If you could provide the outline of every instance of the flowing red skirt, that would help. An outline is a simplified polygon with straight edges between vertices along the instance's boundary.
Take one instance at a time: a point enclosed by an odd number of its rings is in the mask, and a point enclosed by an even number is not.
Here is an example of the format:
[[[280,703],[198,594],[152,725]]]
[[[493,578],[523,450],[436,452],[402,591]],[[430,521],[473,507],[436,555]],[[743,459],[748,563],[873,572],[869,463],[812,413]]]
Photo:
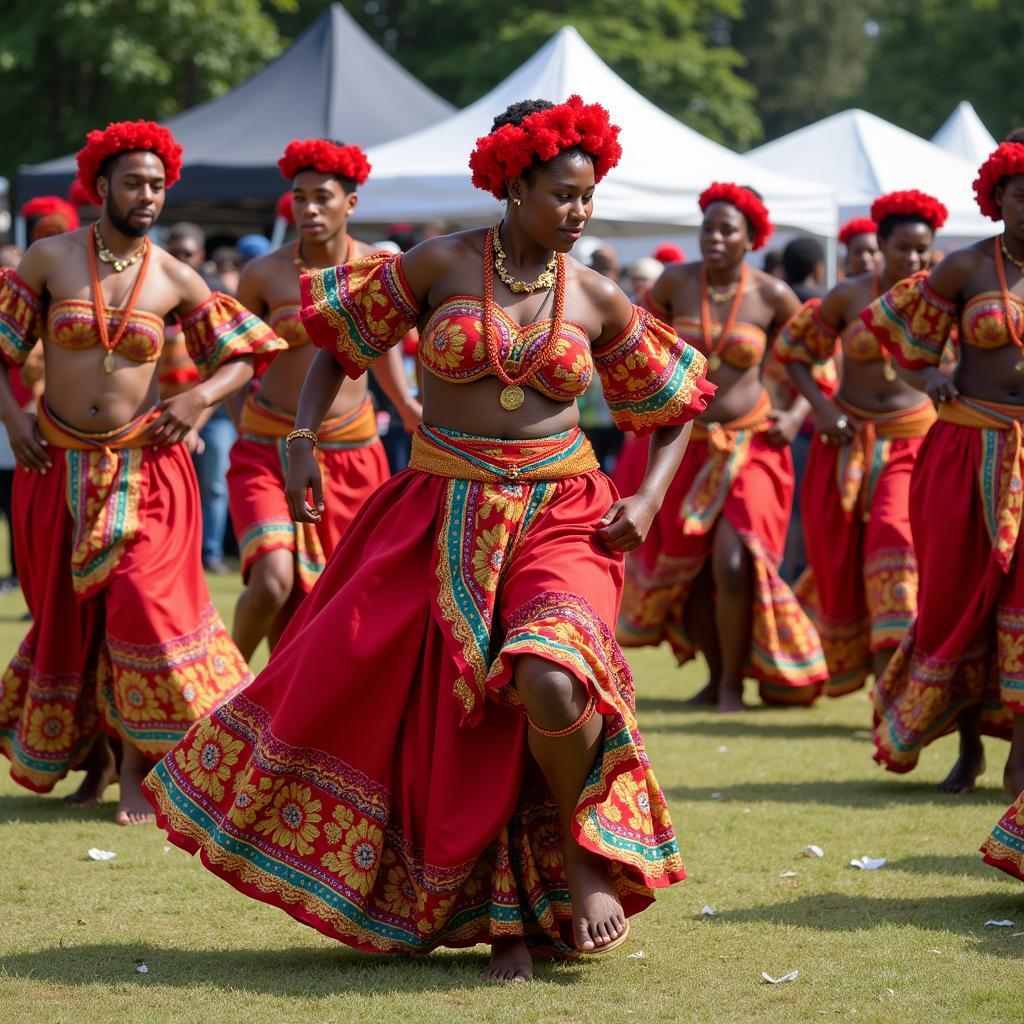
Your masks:
[[[684,878],[674,831],[636,726],[632,678],[611,633],[622,582],[621,556],[604,549],[594,532],[616,495],[609,481],[596,470],[556,481],[483,483],[407,470],[389,480],[364,506],[255,683],[195,728],[145,781],[149,797],[173,842],[200,855],[205,865],[233,886],[360,950],[424,952],[439,945],[463,946],[513,934],[562,949],[571,947],[571,905],[563,870],[560,823],[550,794],[527,754],[525,719],[511,678],[517,654],[536,654],[566,668],[591,692],[605,721],[604,745],[580,798],[573,828],[579,843],[609,860],[614,883],[627,915],[651,903],[652,889]]]
[[[999,868],[1024,882],[1024,793],[1022,793],[1014,804],[1008,809],[981,848],[985,862]]]
[[[738,532],[754,563],[754,614],[749,673],[758,680],[761,698],[768,703],[794,704],[814,702],[828,675],[818,635],[778,570],[784,547],[794,488],[794,474],[789,449],[773,447],[757,432],[718,512]],[[702,533],[686,533],[679,512],[709,457],[709,441],[693,438],[644,544],[627,557],[625,587],[616,636],[624,646],[656,645],[667,639],[681,664],[693,658],[698,650],[685,625],[687,603],[692,586],[711,555],[715,528],[704,525]],[[634,493],[646,465],[646,454],[635,445],[624,451],[615,478],[623,493]]]
[[[979,483],[998,477],[999,451],[982,444],[982,436],[996,433],[940,420],[928,433],[916,463],[910,490],[910,516],[920,580],[917,615],[875,689],[875,759],[894,772],[908,772],[916,766],[922,748],[955,728],[963,710],[981,705],[983,733],[1009,739],[1014,713],[1024,713],[1024,563],[1019,546],[1007,573],[994,558],[988,524],[994,512]]]
[[[103,583],[83,597],[74,591],[70,564],[74,521],[68,506],[67,452],[50,446],[53,467],[44,475],[16,469],[14,491],[14,536],[21,583],[33,622],[0,683],[0,749],[10,759],[12,778],[30,789],[45,793],[82,760],[103,727],[155,758],[167,752],[206,711],[250,681],[251,675],[212,604],[201,565],[199,492],[191,460],[181,445],[168,448],[141,448],[137,533]]]

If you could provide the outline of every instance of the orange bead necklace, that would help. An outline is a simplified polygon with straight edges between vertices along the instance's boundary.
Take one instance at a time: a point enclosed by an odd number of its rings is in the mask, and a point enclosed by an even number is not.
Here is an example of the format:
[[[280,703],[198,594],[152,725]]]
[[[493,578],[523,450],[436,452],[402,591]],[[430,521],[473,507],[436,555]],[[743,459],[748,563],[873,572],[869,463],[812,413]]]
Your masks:
[[[701,324],[704,346],[708,356],[708,368],[713,372],[719,369],[723,363],[719,349],[730,334],[735,324],[749,274],[749,269],[745,262],[742,266],[734,297],[725,324],[720,324],[711,320],[710,310],[709,287],[706,265],[702,262],[700,275],[701,299]],[[714,328],[718,328],[717,335]]]
[[[108,373],[112,373],[115,365],[114,352],[126,332],[137,302],[149,265],[151,253],[151,244],[148,237],[144,240],[141,263],[125,306],[121,311],[121,318],[113,337],[110,337],[107,316],[107,308],[99,277],[97,255],[98,231],[90,234],[90,243],[87,249],[93,297],[96,314],[97,331],[102,345],[106,351],[103,361],[103,368]]]
[[[994,244],[994,260],[1004,308],[1004,314],[1007,331],[1018,351],[1024,353],[1024,343],[1015,326],[1011,301],[1011,295],[1007,283],[1002,247],[1000,244]],[[1024,373],[1024,354],[1015,365],[1015,370],[1019,373]]]
[[[501,339],[500,332],[496,327],[492,328],[494,316],[494,266],[495,240],[498,234],[498,225],[489,228],[485,241],[483,259],[484,294],[483,313],[483,330],[489,364],[495,375],[505,385],[499,397],[499,404],[507,411],[514,411],[521,407],[526,398],[522,384],[532,377],[536,367],[546,362],[561,337],[563,325],[565,275],[563,254],[555,253],[555,289],[554,312],[550,333],[540,352],[514,377],[507,372],[502,364],[500,350]]]

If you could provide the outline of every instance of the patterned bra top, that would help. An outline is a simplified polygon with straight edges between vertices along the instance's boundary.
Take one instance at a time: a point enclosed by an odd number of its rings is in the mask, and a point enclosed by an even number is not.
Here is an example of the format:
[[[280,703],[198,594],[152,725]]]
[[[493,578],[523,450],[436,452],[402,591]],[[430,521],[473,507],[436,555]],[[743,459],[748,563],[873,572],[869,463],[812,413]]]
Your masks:
[[[758,365],[764,360],[767,348],[767,335],[760,327],[749,323],[737,322],[733,327],[728,338],[717,340],[715,348],[723,363],[740,370],[745,370]],[[705,350],[703,330],[700,318],[685,316],[677,316],[672,319],[672,325],[681,338],[706,356],[710,354]]]
[[[296,303],[284,303],[276,306],[269,310],[266,320],[268,325],[275,334],[286,342],[289,350],[298,348],[310,344],[310,338],[300,317],[300,305]]]
[[[492,374],[482,328],[483,303],[480,298],[456,294],[444,300],[433,311],[420,337],[419,356],[424,368],[439,378],[450,383],[474,382]],[[548,360],[537,367],[527,385],[556,401],[572,402],[585,392],[593,379],[594,367],[588,336],[578,324],[564,320],[560,338]],[[499,306],[495,304],[493,329],[498,332],[500,340],[499,351],[502,364],[508,374],[515,376],[547,342],[553,323],[551,319],[540,320],[521,327]]]
[[[973,297],[965,304],[962,312],[960,338],[963,343],[981,349],[994,349],[1014,344],[1007,323],[1007,311],[1000,292],[981,292]],[[1024,299],[1010,294],[1009,312],[1015,333],[1019,338],[1024,332]]]
[[[88,300],[69,299],[56,301],[51,304],[47,319],[48,338],[55,344],[68,350],[82,350],[101,345],[94,304]],[[164,340],[164,320],[153,313],[137,310],[132,313],[126,330],[115,350],[119,355],[138,363],[154,362],[159,359]],[[108,308],[108,327],[111,335],[119,328],[124,309]]]
[[[877,338],[858,316],[844,328],[841,334],[844,355],[854,361],[863,363],[880,360],[884,357],[882,347]]]

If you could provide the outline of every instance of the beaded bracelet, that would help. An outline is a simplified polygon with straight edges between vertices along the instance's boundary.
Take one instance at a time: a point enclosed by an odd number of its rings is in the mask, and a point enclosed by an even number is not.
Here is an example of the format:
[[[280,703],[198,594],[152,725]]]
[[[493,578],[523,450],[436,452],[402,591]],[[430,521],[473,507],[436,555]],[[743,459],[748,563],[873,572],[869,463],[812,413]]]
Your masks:
[[[286,438],[286,450],[289,450],[293,441],[297,439],[307,439],[311,441],[314,449],[317,447],[318,438],[316,432],[308,428],[300,428],[289,433]]]

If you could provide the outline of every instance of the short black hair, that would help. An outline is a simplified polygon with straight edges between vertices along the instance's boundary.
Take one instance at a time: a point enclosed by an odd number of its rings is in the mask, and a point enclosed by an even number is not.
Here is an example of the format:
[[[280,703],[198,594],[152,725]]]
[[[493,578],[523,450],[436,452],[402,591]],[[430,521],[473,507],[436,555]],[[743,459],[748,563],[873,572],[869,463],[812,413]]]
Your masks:
[[[918,215],[910,213],[895,213],[884,216],[878,224],[877,236],[880,241],[888,239],[898,227],[907,224],[922,224],[929,228],[934,233],[934,226],[926,219]]]
[[[174,224],[169,228],[167,235],[168,242],[178,238],[191,238],[197,242],[200,248],[205,248],[206,240],[205,233],[201,227],[193,222],[182,221]]]
[[[519,126],[527,116],[553,108],[555,103],[542,99],[516,101],[508,106],[505,111],[495,117],[492,124],[491,133],[506,125]],[[522,171],[522,177],[530,184],[537,170],[569,154],[576,154],[584,157],[592,163],[594,158],[581,147],[577,145],[561,151],[554,157],[544,162],[536,156],[529,166]]]
[[[782,254],[782,263],[786,281],[791,284],[803,282],[813,273],[816,266],[825,261],[825,251],[820,241],[810,236],[800,236],[791,240],[785,247]]]
[[[783,262],[781,250],[776,249],[772,249],[764,252],[762,263],[762,269],[767,273],[773,273]]]

